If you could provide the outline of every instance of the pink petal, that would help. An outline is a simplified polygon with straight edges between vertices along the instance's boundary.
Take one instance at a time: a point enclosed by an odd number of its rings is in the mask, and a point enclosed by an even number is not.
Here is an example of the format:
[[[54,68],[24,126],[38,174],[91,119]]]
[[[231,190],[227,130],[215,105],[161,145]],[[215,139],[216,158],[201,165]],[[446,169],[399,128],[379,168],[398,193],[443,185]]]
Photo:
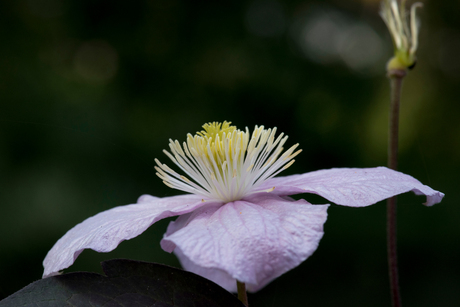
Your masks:
[[[298,265],[310,256],[316,249],[323,234],[323,226],[327,216],[326,212],[328,205],[312,205],[304,200],[296,201],[271,194],[258,194],[239,201],[230,202],[222,206],[216,205],[204,206],[189,214],[178,218],[176,222],[171,223],[165,236],[161,243],[163,248],[168,251],[175,250],[185,268],[212,280],[218,283],[230,291],[234,291],[235,279],[245,283],[249,291],[257,291],[275,278]]]
[[[44,272],[43,277],[54,275],[59,271],[72,265],[81,252],[85,249],[92,249],[98,252],[109,252],[116,248],[120,242],[131,239],[139,235],[154,223],[159,220],[168,217],[188,213],[204,205],[200,197],[193,195],[184,195],[165,198],[159,198],[147,195],[144,195],[139,198],[138,203],[114,208],[100,213],[85,220],[71,229],[61,238],[57,242],[48,253],[43,263],[44,267]]]
[[[237,289],[236,280],[226,272],[222,270],[214,268],[205,268],[197,265],[184,255],[180,249],[176,248],[174,251],[174,253],[178,258],[183,268],[188,271],[197,274],[210,280],[214,282],[222,287],[228,291],[236,293]]]
[[[283,177],[276,177],[266,181],[259,189],[267,189],[275,186],[273,193],[279,195],[290,195],[302,193],[312,193],[317,194],[337,204],[346,206],[357,207],[368,206],[385,199],[399,194],[411,191],[418,195],[427,195],[427,202],[423,205],[430,206],[440,202],[445,194],[434,190],[428,186],[424,185],[413,177],[384,167],[378,167],[376,168],[338,168],[325,170],[321,170],[303,174]]]

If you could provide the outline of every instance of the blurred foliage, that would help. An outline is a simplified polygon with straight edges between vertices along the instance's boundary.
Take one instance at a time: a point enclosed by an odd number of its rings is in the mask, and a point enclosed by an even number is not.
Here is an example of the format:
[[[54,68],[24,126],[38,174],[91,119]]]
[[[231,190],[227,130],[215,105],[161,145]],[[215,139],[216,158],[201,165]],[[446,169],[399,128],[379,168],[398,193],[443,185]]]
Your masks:
[[[162,196],[177,194],[155,177],[154,158],[168,162],[161,149],[166,148],[169,138],[183,140],[186,134],[198,131],[205,122],[229,120],[239,127],[262,125],[275,127],[290,136],[290,145],[299,142],[304,151],[286,174],[333,167],[371,167],[386,164],[386,131],[389,96],[388,81],[385,76],[385,63],[392,54],[390,37],[378,15],[379,2],[374,0],[285,1],[263,0],[232,2],[167,0],[141,1],[63,0],[0,1],[0,231],[0,299],[41,278],[43,258],[56,240],[77,223],[100,211],[134,202],[144,193]],[[405,80],[401,110],[401,128],[400,170],[447,194],[442,204],[429,208],[421,206],[422,198],[409,194],[400,197],[398,221],[400,268],[403,302],[412,306],[455,306],[459,301],[460,252],[455,243],[459,234],[458,177],[460,166],[460,107],[456,104],[460,79],[460,29],[458,15],[460,2],[425,1],[417,66]],[[331,206],[322,242],[312,257],[249,298],[252,306],[388,306],[389,296],[386,267],[385,204],[381,203],[367,208],[355,209]],[[162,251],[159,244],[169,219],[156,224],[140,237],[123,243],[113,252],[105,255],[86,250],[68,271],[100,271],[100,261],[118,257],[179,265],[175,257]],[[312,203],[324,203],[321,198],[304,195]]]

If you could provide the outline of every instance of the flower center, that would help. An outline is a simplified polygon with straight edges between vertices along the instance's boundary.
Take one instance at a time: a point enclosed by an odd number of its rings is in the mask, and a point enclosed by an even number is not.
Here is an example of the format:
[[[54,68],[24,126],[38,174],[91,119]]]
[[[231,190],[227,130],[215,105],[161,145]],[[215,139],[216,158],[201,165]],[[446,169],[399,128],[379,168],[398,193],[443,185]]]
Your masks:
[[[256,126],[251,136],[247,127],[245,131],[238,130],[235,126],[230,126],[231,122],[224,121],[223,123],[214,122],[203,125],[204,130],[194,136],[187,134],[187,141],[181,145],[178,141],[170,140],[169,146],[171,153],[165,150],[164,152],[188,177],[179,174],[155,158],[157,174],[167,186],[176,189],[202,196],[205,199],[228,202],[240,199],[248,195],[261,192],[271,192],[275,188],[267,189],[256,189],[264,181],[273,177],[294,163],[293,158],[302,150],[293,151],[298,147],[298,143],[291,147],[280,156],[287,138],[282,132],[275,140],[276,128],[264,130],[264,126]]]

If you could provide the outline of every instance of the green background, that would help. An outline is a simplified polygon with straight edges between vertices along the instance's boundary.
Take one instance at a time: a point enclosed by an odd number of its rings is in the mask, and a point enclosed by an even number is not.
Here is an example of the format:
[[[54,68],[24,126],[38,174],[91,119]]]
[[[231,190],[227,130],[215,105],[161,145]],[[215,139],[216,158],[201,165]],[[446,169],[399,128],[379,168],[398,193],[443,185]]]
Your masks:
[[[240,128],[258,126],[275,127],[290,136],[287,146],[299,142],[303,152],[284,175],[334,167],[372,167],[386,164],[386,143],[389,90],[384,66],[392,52],[391,39],[378,14],[379,1],[244,1],[225,3],[214,1],[180,1],[20,0],[0,3],[0,299],[41,278],[43,259],[50,248],[66,231],[89,216],[110,208],[135,202],[140,195],[171,196],[179,193],[164,186],[155,175],[154,157],[169,163],[161,150],[167,148],[169,138],[183,140],[186,134],[198,131],[205,122],[229,120]],[[460,134],[458,91],[460,84],[459,1],[427,1],[420,13],[422,24],[417,66],[405,79],[401,109],[400,142],[400,170],[445,193],[443,203],[430,208],[422,207],[423,197],[406,194],[399,198],[398,217],[398,240],[401,286],[404,303],[408,306],[456,306],[460,300],[459,202]],[[252,306],[389,306],[389,293],[386,267],[385,206],[383,202],[373,206],[357,209],[332,205],[319,248],[308,260],[249,297]],[[86,250],[66,272],[83,270],[101,272],[99,262],[110,258],[125,258],[179,265],[175,257],[161,250],[159,243],[170,219],[157,223],[139,237],[123,243],[108,255]],[[312,203],[325,203],[320,197],[304,195]]]

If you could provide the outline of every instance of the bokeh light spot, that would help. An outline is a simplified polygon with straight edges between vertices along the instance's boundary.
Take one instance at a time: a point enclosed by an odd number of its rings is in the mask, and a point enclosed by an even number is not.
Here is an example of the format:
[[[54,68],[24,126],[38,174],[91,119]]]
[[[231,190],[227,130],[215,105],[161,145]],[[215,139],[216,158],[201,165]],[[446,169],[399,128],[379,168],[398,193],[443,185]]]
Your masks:
[[[106,83],[115,76],[118,68],[118,55],[115,49],[105,41],[89,41],[82,44],[78,49],[74,57],[74,68],[77,73],[87,81],[91,83]]]
[[[299,15],[291,27],[290,32],[296,44],[301,52],[311,61],[322,64],[328,64],[341,63],[356,72],[363,73],[382,72],[376,69],[384,65],[384,51],[389,47],[369,25],[361,21],[358,21],[340,12],[331,9],[320,7],[308,8],[304,13]]]

